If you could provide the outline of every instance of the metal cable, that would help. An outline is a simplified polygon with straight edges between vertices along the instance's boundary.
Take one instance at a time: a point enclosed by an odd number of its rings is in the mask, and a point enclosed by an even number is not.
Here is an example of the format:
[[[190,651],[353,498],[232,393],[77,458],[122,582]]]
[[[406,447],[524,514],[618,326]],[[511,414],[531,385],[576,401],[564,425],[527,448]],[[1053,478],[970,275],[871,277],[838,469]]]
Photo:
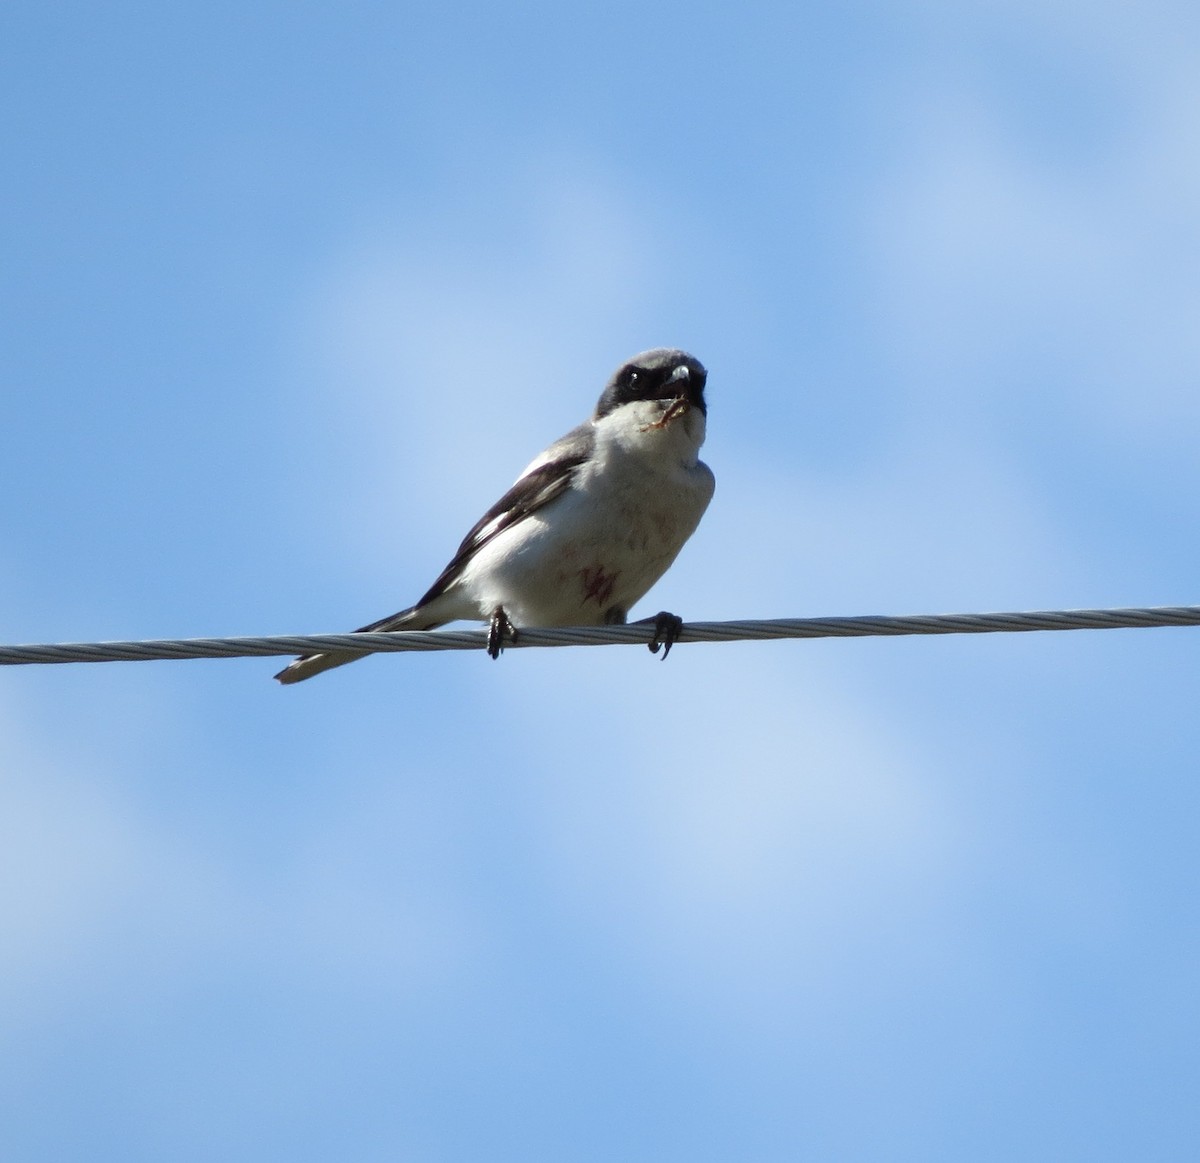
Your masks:
[[[801,638],[884,636],[1135,628],[1200,625],[1200,606],[1181,606],[963,614],[841,617],[686,623],[676,642],[714,642]],[[487,639],[486,629],[181,639],[0,646],[0,665],[6,665],[294,655],[330,651],[363,655],[378,652],[484,649]],[[651,624],[561,628],[521,628],[511,648],[647,644],[655,631]]]

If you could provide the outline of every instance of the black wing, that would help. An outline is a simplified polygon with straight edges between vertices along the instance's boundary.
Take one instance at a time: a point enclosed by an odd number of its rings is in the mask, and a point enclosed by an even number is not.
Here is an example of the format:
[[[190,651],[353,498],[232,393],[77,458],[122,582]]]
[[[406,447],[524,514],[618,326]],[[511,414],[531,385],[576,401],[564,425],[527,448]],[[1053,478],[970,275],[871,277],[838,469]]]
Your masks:
[[[442,594],[459,574],[468,561],[485,545],[503,531],[526,519],[567,490],[573,482],[576,472],[590,455],[593,437],[588,423],[574,430],[546,450],[546,459],[524,474],[483,516],[467,534],[453,558],[416,606],[422,606]]]

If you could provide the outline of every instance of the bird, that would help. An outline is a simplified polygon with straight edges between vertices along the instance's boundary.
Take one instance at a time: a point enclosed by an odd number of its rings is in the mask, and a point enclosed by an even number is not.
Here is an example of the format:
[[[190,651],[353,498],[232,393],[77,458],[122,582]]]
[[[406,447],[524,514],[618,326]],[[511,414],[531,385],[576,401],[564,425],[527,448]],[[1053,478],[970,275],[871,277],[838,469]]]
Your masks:
[[[706,369],[694,356],[675,348],[654,348],[633,356],[612,373],[590,417],[540,453],[466,535],[451,561],[415,605],[360,628],[356,633],[432,629],[460,619],[488,622],[487,653],[495,660],[523,627],[625,624],[630,609],[663,576],[698,525],[715,491],[715,474],[697,455],[706,437]],[[300,656],[274,677],[283,684],[294,684],[363,656],[324,651]],[[641,621],[656,625],[650,649],[666,656],[684,623],[665,611]]]

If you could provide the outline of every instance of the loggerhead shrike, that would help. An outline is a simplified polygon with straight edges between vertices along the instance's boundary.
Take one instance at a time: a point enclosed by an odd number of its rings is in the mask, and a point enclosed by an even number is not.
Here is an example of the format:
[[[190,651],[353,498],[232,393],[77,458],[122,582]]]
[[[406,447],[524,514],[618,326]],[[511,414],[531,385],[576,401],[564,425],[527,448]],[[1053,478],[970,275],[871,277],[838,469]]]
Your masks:
[[[466,536],[454,557],[417,605],[361,628],[360,632],[432,629],[459,619],[489,622],[488,653],[495,659],[520,626],[550,627],[625,623],[628,611],[668,569],[706,510],[715,488],[713,472],[697,457],[706,433],[705,367],[680,349],[659,348],[640,353],[618,369],[606,386],[590,419],[544,450]],[[360,656],[319,652],[299,658],[275,676],[283,684],[298,682]],[[657,616],[652,652],[665,644],[664,659],[682,624],[680,619],[665,612]]]

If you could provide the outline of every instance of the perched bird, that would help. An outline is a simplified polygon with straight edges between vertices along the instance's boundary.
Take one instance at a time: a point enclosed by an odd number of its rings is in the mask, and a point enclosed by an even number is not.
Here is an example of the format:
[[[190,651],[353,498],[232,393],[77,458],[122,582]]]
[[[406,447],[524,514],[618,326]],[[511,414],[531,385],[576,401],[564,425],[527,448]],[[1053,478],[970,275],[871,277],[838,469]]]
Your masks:
[[[538,455],[499,501],[472,528],[431,588],[414,606],[361,628],[359,632],[433,629],[458,619],[489,622],[488,652],[494,659],[522,625],[544,627],[625,623],[629,610],[667,570],[707,509],[715,487],[713,472],[697,457],[706,432],[705,369],[693,356],[677,349],[657,348],[636,355],[612,375],[591,417]],[[341,653],[316,653],[296,659],[275,677],[283,684],[295,683],[360,657]],[[657,616],[652,652],[665,645],[664,658],[682,625],[681,619],[665,612]]]

